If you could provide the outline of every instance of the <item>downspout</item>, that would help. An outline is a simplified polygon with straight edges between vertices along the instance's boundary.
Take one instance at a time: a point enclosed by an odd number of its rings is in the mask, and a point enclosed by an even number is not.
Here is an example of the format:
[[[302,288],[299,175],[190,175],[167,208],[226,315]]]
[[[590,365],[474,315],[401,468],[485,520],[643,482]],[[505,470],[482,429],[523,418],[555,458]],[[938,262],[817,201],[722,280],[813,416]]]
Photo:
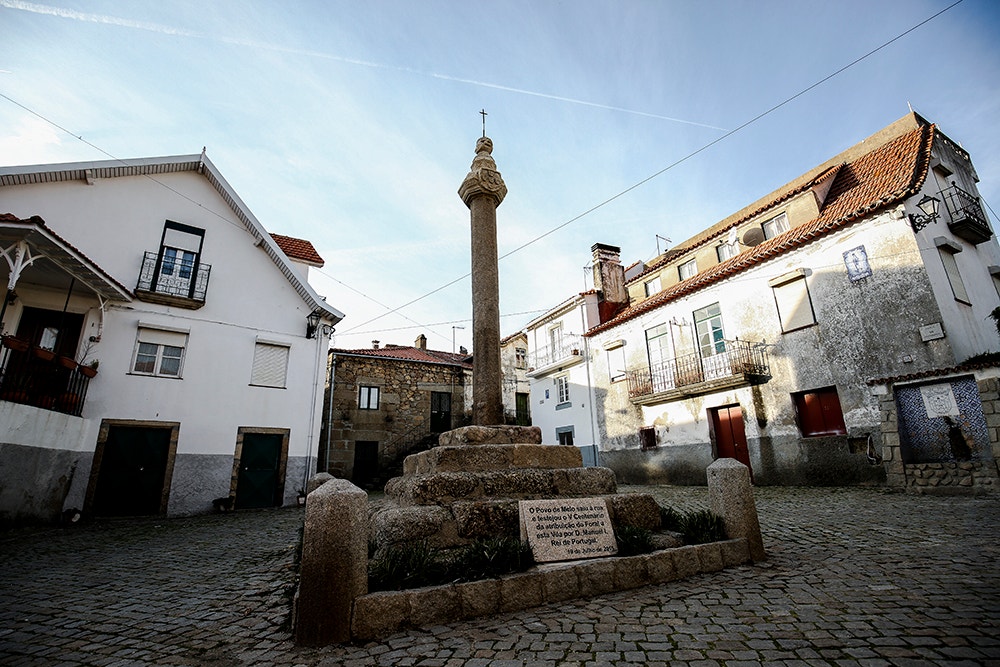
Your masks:
[[[301,492],[304,493],[308,485],[310,469],[309,460],[311,456],[313,442],[316,436],[314,424],[317,413],[316,403],[320,377],[319,364],[314,362],[313,391],[313,395],[310,404],[310,409],[309,426],[307,440],[307,449],[303,474],[303,481],[301,487]],[[321,334],[318,330],[316,337],[317,357],[322,354],[322,345],[324,341],[329,342],[324,329]]]
[[[328,358],[330,359],[329,382],[329,386],[330,398],[328,410],[326,436],[325,467],[324,472],[329,473],[329,457],[332,434],[333,400],[334,398],[334,386],[336,363],[336,355],[328,352]]]
[[[588,404],[589,406],[592,447],[594,452],[595,466],[599,464],[598,432],[596,425],[594,406],[594,388],[591,380],[590,367],[591,363],[590,358],[589,338],[583,335],[584,349],[585,356],[584,360],[586,373],[588,393]],[[586,301],[580,307],[582,330],[587,332],[586,313]]]

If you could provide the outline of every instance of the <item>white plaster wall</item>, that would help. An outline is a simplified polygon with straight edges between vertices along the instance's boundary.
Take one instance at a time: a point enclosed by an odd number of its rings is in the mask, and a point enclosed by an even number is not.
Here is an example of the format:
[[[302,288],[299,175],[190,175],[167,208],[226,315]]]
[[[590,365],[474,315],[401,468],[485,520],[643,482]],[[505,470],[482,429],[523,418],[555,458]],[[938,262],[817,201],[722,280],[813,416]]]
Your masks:
[[[233,454],[239,425],[290,428],[289,456],[305,456],[319,423],[320,392],[314,392],[327,342],[322,336],[309,341],[304,337],[308,307],[204,177],[188,172],[144,177],[97,179],[94,185],[77,182],[8,187],[0,189],[0,208],[23,218],[40,214],[48,226],[131,290],[136,284],[144,252],[158,250],[164,222],[168,219],[206,230],[201,261],[212,266],[206,302],[200,310],[190,310],[136,301],[126,305],[114,305],[106,314],[102,338],[89,355],[100,359],[99,375],[91,382],[84,414],[90,425],[86,440],[92,450],[101,418],[181,421],[177,453]],[[182,379],[157,378],[129,374],[139,321],[190,329]],[[291,344],[286,389],[248,386],[256,337]],[[97,314],[93,310],[84,337],[97,330]]]

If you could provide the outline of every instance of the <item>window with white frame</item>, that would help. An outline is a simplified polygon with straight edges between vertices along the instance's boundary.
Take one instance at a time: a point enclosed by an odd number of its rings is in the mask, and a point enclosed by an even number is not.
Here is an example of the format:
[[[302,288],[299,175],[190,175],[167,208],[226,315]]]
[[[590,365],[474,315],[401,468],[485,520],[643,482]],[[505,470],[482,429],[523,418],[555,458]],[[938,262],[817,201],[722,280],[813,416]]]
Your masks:
[[[962,251],[962,247],[958,243],[948,240],[943,237],[937,237],[935,240],[947,278],[951,287],[955,300],[971,306],[971,300],[964,284],[958,265],[956,255]]]
[[[624,340],[617,340],[604,345],[607,354],[607,358],[609,375],[609,382],[615,382],[626,378],[626,362]]]
[[[693,316],[695,323],[697,340],[701,357],[705,358],[725,352],[724,332],[719,303],[715,303],[704,308],[694,311]]]
[[[554,379],[557,401],[558,404],[568,403],[570,400],[570,388],[568,375],[558,375]]]
[[[697,274],[697,264],[696,259],[692,259],[679,265],[678,268],[679,277],[681,281],[685,280],[694,276]]]
[[[644,283],[645,296],[649,297],[661,291],[661,283],[660,278],[661,277],[657,276],[649,280]]]
[[[645,333],[648,358],[650,370],[654,370],[658,368],[665,362],[670,359],[671,354],[670,345],[669,324],[664,323],[646,330]]]
[[[518,369],[523,369],[527,367],[527,349],[518,347],[515,350],[515,367]]]
[[[138,330],[132,365],[132,374],[178,378],[182,376],[183,363],[188,335],[186,331],[156,328],[140,323]]]
[[[734,242],[730,243],[721,243],[717,248],[717,256],[720,263],[735,256],[739,253],[739,246],[738,242]]]
[[[563,327],[562,323],[558,323],[548,329],[550,351],[552,355],[553,359],[562,348]]]
[[[286,388],[287,371],[290,347],[286,344],[258,340],[255,345],[250,385],[263,387]]]
[[[783,213],[763,223],[762,228],[766,239],[771,239],[789,230],[789,222],[786,214]]]
[[[799,270],[772,279],[769,284],[772,288],[777,309],[783,332],[788,332],[815,324],[816,321],[804,272]]]
[[[358,408],[364,410],[378,410],[379,406],[380,389],[376,386],[359,386]]]

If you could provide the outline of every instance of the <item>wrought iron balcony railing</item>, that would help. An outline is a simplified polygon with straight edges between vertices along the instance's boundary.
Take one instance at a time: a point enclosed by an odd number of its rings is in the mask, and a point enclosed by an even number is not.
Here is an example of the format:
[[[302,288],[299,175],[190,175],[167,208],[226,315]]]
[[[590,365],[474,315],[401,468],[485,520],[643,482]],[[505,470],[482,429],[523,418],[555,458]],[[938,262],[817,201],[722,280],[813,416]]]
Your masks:
[[[993,234],[984,211],[978,198],[953,183],[951,187],[941,192],[950,217],[948,224],[951,231],[957,236],[975,245],[989,240]]]
[[[647,368],[627,371],[629,398],[642,403],[645,399],[660,397],[666,400],[697,394],[703,390],[708,391],[723,386],[758,383],[770,378],[769,364],[765,345],[742,340],[724,340],[725,351],[705,358],[696,353],[681,356]]]
[[[211,266],[189,259],[178,259],[168,262],[161,261],[158,252],[145,252],[136,290],[136,295],[145,300],[192,308],[200,307],[205,302]]]
[[[574,356],[582,360],[583,349],[581,339],[577,334],[564,334],[556,345],[552,345],[530,351],[528,356],[529,372],[538,370],[565,360],[573,360]]]
[[[57,356],[51,351],[33,346],[14,338],[5,337],[0,352],[0,400],[26,405],[77,416],[81,415],[90,380],[96,373],[95,369],[79,365],[72,359]]]

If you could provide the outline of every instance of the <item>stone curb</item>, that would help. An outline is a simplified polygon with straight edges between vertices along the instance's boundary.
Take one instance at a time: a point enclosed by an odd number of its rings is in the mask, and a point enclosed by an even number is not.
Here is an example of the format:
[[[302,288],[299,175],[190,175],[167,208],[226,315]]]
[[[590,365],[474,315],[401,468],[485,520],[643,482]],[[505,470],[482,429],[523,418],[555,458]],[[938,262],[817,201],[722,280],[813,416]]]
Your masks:
[[[352,640],[358,642],[377,640],[405,629],[423,628],[505,612],[514,612],[542,605],[668,582],[701,573],[707,573],[751,562],[750,551],[746,537],[719,542],[668,549],[631,557],[615,557],[561,564],[552,564],[527,572],[487,580],[402,591],[377,592],[358,597],[354,602],[351,626]]]

